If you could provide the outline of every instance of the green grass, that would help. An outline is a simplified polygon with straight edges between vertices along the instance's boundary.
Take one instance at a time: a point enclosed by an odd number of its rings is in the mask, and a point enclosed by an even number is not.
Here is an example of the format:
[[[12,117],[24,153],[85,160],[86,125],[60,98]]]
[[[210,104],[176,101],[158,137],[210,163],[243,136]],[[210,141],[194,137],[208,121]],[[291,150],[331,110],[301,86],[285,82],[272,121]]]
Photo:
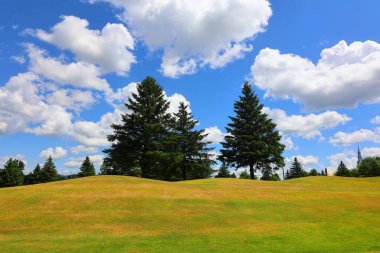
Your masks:
[[[380,252],[380,178],[366,178],[312,177],[282,182],[268,182],[232,179],[207,179],[173,183],[126,177],[112,176],[98,176],[31,186],[0,189],[0,252],[181,252]]]

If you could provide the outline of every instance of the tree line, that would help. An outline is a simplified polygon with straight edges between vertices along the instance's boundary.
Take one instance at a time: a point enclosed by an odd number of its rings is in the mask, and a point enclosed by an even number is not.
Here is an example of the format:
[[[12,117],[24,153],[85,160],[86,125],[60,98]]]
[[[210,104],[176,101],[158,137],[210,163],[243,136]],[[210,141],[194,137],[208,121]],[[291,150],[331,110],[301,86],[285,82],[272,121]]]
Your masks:
[[[349,177],[371,177],[380,176],[380,157],[367,157],[362,160],[357,168],[349,169],[347,168],[345,164],[341,161],[334,175],[336,176]]]
[[[217,171],[216,177],[236,177],[235,173],[230,173],[229,168],[249,168],[240,174],[239,178],[258,179],[256,172],[261,175],[261,180],[281,180],[276,172],[285,166],[283,154],[285,147],[281,142],[281,135],[276,129],[276,125],[263,111],[263,107],[248,81],[244,83],[241,94],[233,106],[233,115],[229,117],[230,122],[226,126],[226,134],[217,160],[222,164],[219,170],[212,170],[215,163],[210,152],[214,149],[209,147],[211,143],[204,141],[207,135],[204,129],[197,129],[198,122],[195,118],[186,104],[180,102],[177,112],[173,113],[169,112],[170,103],[167,99],[163,89],[153,77],[149,76],[137,85],[137,92],[132,94],[125,103],[126,112],[121,115],[122,119],[121,123],[111,125],[112,133],[106,137],[111,144],[109,148],[103,150],[106,156],[100,169],[100,174],[107,175],[123,175],[170,181],[174,181],[207,178]],[[88,156],[83,163],[79,174],[68,176],[58,176],[53,160],[50,156],[42,167],[38,166],[29,174],[24,176],[23,172],[25,164],[18,160],[10,159],[0,171],[0,186],[9,186],[49,182],[69,178],[95,175],[95,169]],[[296,157],[286,175],[283,169],[283,179],[289,179],[307,176],[327,175],[326,169],[320,173],[313,169],[309,172],[304,171]],[[364,159],[362,165],[355,171],[350,171],[350,175],[366,176],[379,175],[377,167],[380,158],[373,158],[376,160]],[[337,175],[348,175],[344,168],[338,168]]]
[[[28,175],[24,175],[25,164],[20,160],[11,158],[4,164],[4,168],[0,170],[0,187],[6,187],[35,184],[45,183],[62,180],[79,177],[91,176],[95,175],[95,168],[88,156],[85,159],[80,167],[80,173],[68,176],[59,175],[53,160],[51,156],[50,156],[43,165],[42,167],[38,164]]]

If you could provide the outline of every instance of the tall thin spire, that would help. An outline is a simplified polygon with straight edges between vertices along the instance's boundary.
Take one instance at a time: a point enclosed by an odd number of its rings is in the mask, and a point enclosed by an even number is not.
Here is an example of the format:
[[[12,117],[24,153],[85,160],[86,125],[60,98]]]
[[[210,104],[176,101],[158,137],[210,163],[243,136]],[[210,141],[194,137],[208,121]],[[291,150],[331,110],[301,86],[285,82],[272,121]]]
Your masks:
[[[358,152],[357,159],[358,159],[357,163],[357,167],[359,167],[359,166],[362,161],[362,157],[359,146],[358,144]]]

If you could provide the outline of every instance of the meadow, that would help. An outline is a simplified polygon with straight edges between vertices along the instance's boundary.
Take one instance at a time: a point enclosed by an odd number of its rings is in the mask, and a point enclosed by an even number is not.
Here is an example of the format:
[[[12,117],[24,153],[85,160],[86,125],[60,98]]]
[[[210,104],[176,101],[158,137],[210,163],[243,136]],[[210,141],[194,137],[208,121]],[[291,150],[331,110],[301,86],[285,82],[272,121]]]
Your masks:
[[[167,182],[120,176],[96,176],[36,185],[0,189],[0,252],[185,252],[380,252],[380,177],[372,178],[311,177],[277,182],[257,181],[238,179],[210,179],[175,182]]]

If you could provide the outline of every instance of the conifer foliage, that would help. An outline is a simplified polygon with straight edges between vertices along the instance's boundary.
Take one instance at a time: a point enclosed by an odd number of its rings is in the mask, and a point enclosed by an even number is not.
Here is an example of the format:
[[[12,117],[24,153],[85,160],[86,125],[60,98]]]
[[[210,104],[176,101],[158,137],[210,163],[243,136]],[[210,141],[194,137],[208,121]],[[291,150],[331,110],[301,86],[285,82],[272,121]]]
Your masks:
[[[25,166],[23,162],[19,160],[10,158],[6,163],[5,162],[4,169],[0,170],[0,186],[2,187],[6,187],[22,185],[24,181],[24,176],[23,171]]]
[[[262,171],[264,168],[268,173],[268,170],[276,170],[284,166],[284,159],[282,156],[285,146],[280,143],[281,137],[278,131],[275,129],[276,125],[263,111],[263,106],[259,101],[257,95],[253,92],[250,84],[246,82],[243,87],[242,95],[234,105],[234,110],[235,116],[230,117],[231,123],[226,127],[227,133],[225,140],[222,144],[221,155],[219,159],[237,168],[244,167],[249,167],[250,176],[251,180],[255,178],[254,172],[257,170]]]
[[[193,129],[197,123],[184,104],[180,105],[178,113],[173,115],[168,112],[169,107],[169,103],[166,99],[162,88],[153,77],[148,77],[137,85],[137,93],[133,94],[128,100],[125,105],[128,112],[122,115],[122,123],[118,125],[112,125],[113,133],[107,137],[112,144],[110,148],[104,151],[108,156],[104,161],[101,171],[101,173],[137,176],[141,175],[141,177],[172,181],[208,177],[212,172],[210,167],[212,162],[209,158],[207,144],[202,141],[205,136],[203,129],[197,131]]]
[[[286,179],[298,178],[307,176],[307,172],[303,170],[302,166],[299,162],[297,158],[298,157],[295,157],[293,162],[289,170],[289,173],[287,173],[287,177]]]
[[[344,161],[341,161],[338,167],[336,173],[335,171],[335,176],[339,176],[348,177],[350,176],[350,171],[343,162]]]
[[[95,170],[95,168],[93,164],[88,156],[86,156],[86,157],[82,164],[80,168],[80,171],[78,175],[80,177],[92,176],[96,175]]]
[[[58,173],[57,172],[56,167],[51,156],[49,156],[49,157],[44,164],[41,170],[40,175],[40,183],[43,183],[55,181],[59,179]]]

